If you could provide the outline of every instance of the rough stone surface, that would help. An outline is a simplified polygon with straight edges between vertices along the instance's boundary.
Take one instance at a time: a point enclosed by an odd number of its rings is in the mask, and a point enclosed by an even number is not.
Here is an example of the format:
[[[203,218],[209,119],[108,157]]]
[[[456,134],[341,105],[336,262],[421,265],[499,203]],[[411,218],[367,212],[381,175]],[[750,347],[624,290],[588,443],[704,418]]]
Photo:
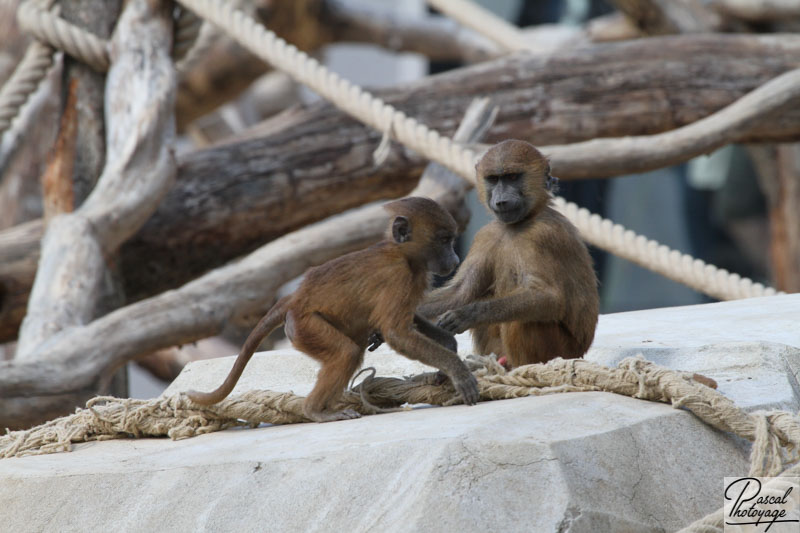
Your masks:
[[[745,453],[735,440],[707,428],[689,414],[666,406],[602,393],[578,393],[489,403],[471,407],[424,409],[319,425],[310,424],[231,431],[175,442],[153,440],[101,442],[77,446],[73,453],[0,461],[0,504],[8,531],[155,531],[554,531],[563,523],[562,531],[657,531],[674,529],[718,505],[722,475],[746,471]]]
[[[694,347],[727,342],[755,342],[766,341],[800,347],[800,294],[792,294],[727,302],[601,315],[593,348],[614,348],[629,349],[653,347]]]
[[[747,443],[706,426],[689,413],[666,405],[603,393],[571,393],[551,396],[483,403],[473,407],[424,408],[342,422],[233,430],[176,442],[152,439],[82,444],[71,453],[0,461],[0,529],[27,531],[446,531],[671,532],[720,506],[723,476],[747,473]],[[637,352],[665,366],[704,373],[720,381],[720,390],[748,409],[767,408],[798,409],[797,362],[800,358],[800,295],[757,300],[602,316],[597,342],[586,358],[610,364]],[[240,390],[256,387],[307,393],[314,381],[315,365],[306,357],[285,350],[255,356],[240,382]],[[233,358],[191,364],[170,390],[211,389],[221,382]],[[427,369],[382,348],[365,360],[381,374],[404,375]],[[460,336],[461,353],[469,352],[468,337]]]

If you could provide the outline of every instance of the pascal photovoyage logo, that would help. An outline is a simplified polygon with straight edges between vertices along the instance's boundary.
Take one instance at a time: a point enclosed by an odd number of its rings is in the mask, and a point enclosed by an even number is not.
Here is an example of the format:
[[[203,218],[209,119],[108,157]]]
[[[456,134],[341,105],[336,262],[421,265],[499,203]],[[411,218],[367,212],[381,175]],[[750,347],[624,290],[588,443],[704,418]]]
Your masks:
[[[724,533],[800,533],[800,478],[794,477],[724,477]]]

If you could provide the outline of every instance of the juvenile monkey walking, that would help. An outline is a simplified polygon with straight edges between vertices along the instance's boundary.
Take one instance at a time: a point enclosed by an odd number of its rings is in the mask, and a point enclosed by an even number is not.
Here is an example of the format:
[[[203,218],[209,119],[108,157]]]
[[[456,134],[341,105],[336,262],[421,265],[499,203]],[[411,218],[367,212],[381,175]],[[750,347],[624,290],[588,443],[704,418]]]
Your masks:
[[[304,404],[305,414],[314,421],[322,422],[360,417],[354,410],[335,411],[335,407],[350,379],[361,364],[371,334],[378,330],[392,348],[405,356],[437,368],[447,375],[466,404],[473,405],[478,401],[477,381],[455,352],[455,340],[453,336],[415,313],[429,282],[429,272],[447,276],[458,265],[458,258],[453,249],[457,226],[452,216],[435,202],[425,198],[411,197],[388,203],[384,207],[394,215],[386,239],[368,248],[345,255],[309,270],[297,291],[279,300],[258,323],[246,340],[228,376],[220,387],[209,393],[190,391],[186,393],[193,402],[207,405],[219,402],[231,392],[250,358],[264,337],[283,324],[293,346],[321,363],[316,384]]]
[[[478,232],[466,258],[452,280],[443,287],[433,291],[419,311],[425,317],[439,317],[438,325],[450,332],[459,333],[471,328],[476,351],[481,354],[495,353],[500,357],[505,356],[512,366],[544,362],[557,357],[580,358],[592,344],[599,313],[599,299],[596,278],[588,251],[574,226],[551,206],[548,185],[552,180],[548,161],[534,146],[520,140],[507,140],[489,149],[476,166],[478,197],[496,218]]]

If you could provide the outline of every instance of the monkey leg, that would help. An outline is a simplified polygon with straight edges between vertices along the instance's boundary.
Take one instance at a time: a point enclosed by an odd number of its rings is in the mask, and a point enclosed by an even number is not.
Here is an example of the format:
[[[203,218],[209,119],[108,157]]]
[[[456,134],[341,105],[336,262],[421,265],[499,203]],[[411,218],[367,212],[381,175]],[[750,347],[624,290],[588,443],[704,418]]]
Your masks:
[[[508,356],[501,340],[501,332],[499,323],[474,327],[471,331],[475,352],[480,355],[488,355],[494,353],[499,357]]]
[[[513,367],[535,363],[544,363],[558,357],[568,359],[581,357],[584,353],[570,334],[561,324],[554,322],[523,322],[516,321],[500,324],[500,333],[504,353]]]
[[[350,379],[362,362],[364,350],[319,315],[313,314],[294,321],[294,346],[320,362],[321,366],[315,386],[304,402],[304,413],[311,419],[317,422],[323,422],[356,418],[361,415],[352,409],[337,411],[333,410],[335,405],[340,398]]]

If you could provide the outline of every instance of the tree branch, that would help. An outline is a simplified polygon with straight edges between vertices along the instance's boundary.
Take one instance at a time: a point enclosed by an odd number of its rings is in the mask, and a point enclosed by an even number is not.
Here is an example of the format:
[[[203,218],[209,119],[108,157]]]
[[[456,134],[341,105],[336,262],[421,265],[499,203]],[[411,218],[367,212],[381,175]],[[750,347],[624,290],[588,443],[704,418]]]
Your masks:
[[[779,76],[714,114],[683,127],[663,133],[645,136],[608,139],[599,139],[567,145],[541,147],[542,152],[550,157],[554,175],[564,174],[570,178],[586,178],[600,175],[611,176],[642,172],[680,163],[702,154],[708,153],[724,145],[734,142],[742,133],[752,129],[758,124],[769,123],[775,114],[800,101],[800,68]]]
[[[714,9],[723,14],[749,21],[772,21],[790,18],[795,18],[800,17],[800,4],[794,0],[761,0],[757,1],[747,0],[712,0],[711,5]]]
[[[333,41],[337,41],[370,43],[395,52],[409,52],[422,54],[433,61],[461,61],[471,63],[483,61],[505,54],[500,48],[484,37],[447,17],[430,15],[413,17],[394,14],[366,2],[360,5],[339,0],[326,0],[323,4],[323,8],[321,16],[323,24],[331,28]]]
[[[111,43],[112,66],[108,73],[106,89],[107,142],[106,165],[96,187],[77,211],[55,217],[49,225],[42,244],[42,255],[28,306],[28,312],[21,327],[17,359],[53,358],[50,350],[40,350],[41,345],[59,331],[84,324],[92,319],[107,271],[106,261],[128,237],[135,233],[153,212],[171,184],[174,174],[174,160],[169,148],[174,130],[173,105],[175,81],[170,55],[171,39],[171,22],[169,4],[144,0],[127,2]]]

